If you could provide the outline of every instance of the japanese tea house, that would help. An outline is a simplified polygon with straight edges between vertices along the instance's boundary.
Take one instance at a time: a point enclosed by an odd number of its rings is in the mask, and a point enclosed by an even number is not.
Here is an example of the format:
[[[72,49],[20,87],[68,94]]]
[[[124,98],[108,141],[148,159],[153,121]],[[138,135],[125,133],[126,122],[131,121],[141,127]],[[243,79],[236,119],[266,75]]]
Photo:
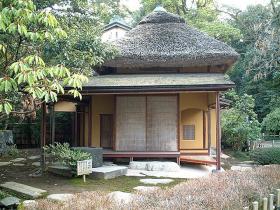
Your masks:
[[[70,111],[75,112],[73,146],[104,147],[104,157],[128,157],[132,159],[139,157],[148,157],[177,158],[178,162],[182,161],[215,164],[220,169],[221,140],[220,131],[220,92],[234,87],[234,83],[225,76],[225,72],[232,66],[239,56],[231,47],[189,26],[180,16],[167,12],[162,8],[158,8],[142,19],[137,26],[126,33],[124,37],[114,43],[119,53],[114,59],[106,61],[101,68],[95,71],[99,74],[91,78],[88,83],[84,85],[82,92],[83,100],[79,101],[72,100],[66,96],[62,96],[60,100],[55,106],[55,111]],[[210,153],[214,150],[216,154],[215,158],[210,158]]]

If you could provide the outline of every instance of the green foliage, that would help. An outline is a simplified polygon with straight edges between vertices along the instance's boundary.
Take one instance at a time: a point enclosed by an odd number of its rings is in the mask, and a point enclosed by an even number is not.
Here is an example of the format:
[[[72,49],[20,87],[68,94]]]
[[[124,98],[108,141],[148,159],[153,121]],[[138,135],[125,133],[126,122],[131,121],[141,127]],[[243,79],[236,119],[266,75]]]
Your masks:
[[[250,155],[251,159],[261,165],[278,164],[280,164],[280,148],[278,147],[273,147],[269,148],[260,148],[252,151]]]
[[[251,6],[244,11],[236,14],[236,18],[229,22],[230,24],[241,31],[243,37],[241,42],[233,43],[234,48],[242,55],[238,62],[230,72],[231,79],[237,83],[237,90],[239,94],[247,93],[251,95],[255,98],[256,104],[255,110],[260,121],[269,113],[280,106],[279,99],[280,78],[279,73],[280,69],[279,60],[280,44],[279,40],[280,24],[279,18],[280,10],[279,0],[274,1],[270,1],[269,5],[265,6],[261,5]]]
[[[272,132],[275,133],[280,131],[280,108],[277,108],[274,110],[266,116],[263,120],[262,124],[264,131],[268,132]]]
[[[246,147],[246,142],[259,139],[260,133],[260,123],[258,122],[256,113],[254,111],[254,101],[253,97],[246,94],[242,96],[238,96],[234,91],[231,91],[226,94],[226,98],[232,100],[231,108],[227,109],[222,112],[221,120],[222,130],[222,138],[223,142],[226,146],[230,146],[234,150],[241,150]]]
[[[7,146],[6,155],[13,157],[17,157],[19,154],[19,150],[17,148],[16,144],[12,144],[14,145],[9,145]]]
[[[87,77],[81,74],[73,73],[63,65],[48,65],[42,58],[42,46],[55,40],[63,39],[67,37],[66,33],[59,25],[58,21],[50,12],[44,11],[37,11],[35,6],[31,0],[6,0],[1,2],[0,7],[0,99],[0,119],[4,114],[8,115],[17,108],[22,111],[26,109],[23,102],[20,107],[17,101],[32,101],[34,104],[32,111],[36,110],[37,106],[42,102],[52,102],[57,101],[57,94],[65,94],[64,87],[67,86],[71,87],[67,93],[81,98],[79,91],[82,87],[83,83],[87,82]],[[11,96],[15,96],[18,100],[12,100]]]
[[[50,154],[55,160],[60,162],[68,166],[75,172],[77,167],[77,161],[80,161],[90,159],[92,158],[90,153],[84,152],[80,150],[76,150],[71,149],[69,144],[67,143],[62,143],[64,144],[58,143],[54,143],[56,144],[46,146],[44,147],[44,151],[48,154]]]

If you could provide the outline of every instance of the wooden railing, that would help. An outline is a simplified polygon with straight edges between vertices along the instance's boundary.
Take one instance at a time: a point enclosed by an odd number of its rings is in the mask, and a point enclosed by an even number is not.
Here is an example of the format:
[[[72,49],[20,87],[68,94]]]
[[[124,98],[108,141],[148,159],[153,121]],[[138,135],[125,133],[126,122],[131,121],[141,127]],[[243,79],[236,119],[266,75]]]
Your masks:
[[[252,202],[252,205],[244,207],[243,210],[251,210],[249,209],[256,210],[280,210],[280,189],[277,189],[276,192],[276,194],[269,194],[269,197],[265,197],[260,201],[256,201]]]

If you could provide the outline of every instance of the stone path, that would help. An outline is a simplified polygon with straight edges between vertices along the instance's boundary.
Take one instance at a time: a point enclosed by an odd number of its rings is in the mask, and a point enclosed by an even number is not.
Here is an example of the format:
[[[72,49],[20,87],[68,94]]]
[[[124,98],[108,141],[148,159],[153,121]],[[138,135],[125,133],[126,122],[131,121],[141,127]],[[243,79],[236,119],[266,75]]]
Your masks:
[[[127,172],[127,167],[123,166],[101,166],[103,167],[92,168],[92,174],[91,172],[90,176],[105,179],[112,179],[121,176],[125,175]]]
[[[140,179],[140,183],[141,182],[145,184],[150,184],[154,185],[161,184],[167,184],[172,182],[175,180],[169,179]]]
[[[12,160],[10,161],[12,162],[19,162],[26,161],[26,158],[16,158]]]
[[[33,156],[29,156],[28,158],[29,160],[33,160],[40,159],[41,156],[40,155],[37,155]]]
[[[5,183],[0,185],[0,187],[10,191],[12,191],[20,195],[21,195],[33,198],[38,198],[44,195],[47,191],[41,189],[35,188],[30,186],[15,182],[5,182]]]
[[[25,164],[21,163],[14,163],[13,166],[25,166]]]
[[[157,171],[137,170],[132,169],[128,169],[128,171],[126,175],[127,176],[141,177],[146,176],[160,177],[167,178],[178,178],[189,179],[202,177],[207,176],[212,173],[212,172],[215,168],[215,166],[195,165],[182,165],[179,171],[175,172]]]
[[[141,161],[132,161],[131,163],[130,161],[129,167],[130,169],[139,170],[156,171],[174,172],[176,172],[180,171],[180,167],[177,163],[173,162],[163,161],[147,161],[149,162]]]

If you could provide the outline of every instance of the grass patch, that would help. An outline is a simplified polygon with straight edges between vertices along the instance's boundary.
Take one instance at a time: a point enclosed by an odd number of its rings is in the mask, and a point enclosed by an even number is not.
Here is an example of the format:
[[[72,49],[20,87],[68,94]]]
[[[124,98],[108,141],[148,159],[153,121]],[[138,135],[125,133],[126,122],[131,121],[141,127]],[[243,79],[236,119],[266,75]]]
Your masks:
[[[11,195],[6,192],[1,190],[0,191],[0,199],[2,199],[9,196]]]
[[[88,178],[86,181],[86,183],[84,183],[82,177],[74,178],[69,180],[71,185],[79,187],[82,187],[88,190],[99,191],[105,191],[109,192],[113,191],[132,192],[134,187],[141,186],[153,186],[151,185],[147,185],[143,183],[140,182],[140,179],[147,178],[156,178],[154,177],[132,177],[122,176],[113,179],[105,180],[106,179]],[[164,184],[152,185],[154,186],[158,186],[162,188],[167,188],[176,185],[181,182],[186,181],[186,179],[173,179],[174,181],[168,184]]]
[[[242,162],[245,161],[249,161],[250,159],[249,152],[235,151],[230,150],[226,150],[223,152],[230,156],[234,158],[238,161]]]

